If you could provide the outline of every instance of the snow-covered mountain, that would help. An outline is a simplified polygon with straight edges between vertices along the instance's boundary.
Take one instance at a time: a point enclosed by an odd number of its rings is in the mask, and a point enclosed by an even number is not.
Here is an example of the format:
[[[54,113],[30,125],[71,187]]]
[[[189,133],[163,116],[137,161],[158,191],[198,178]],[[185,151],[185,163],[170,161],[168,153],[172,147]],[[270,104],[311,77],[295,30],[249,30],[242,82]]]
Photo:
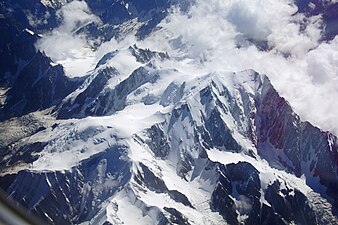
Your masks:
[[[338,6],[334,1],[281,1],[268,6],[257,1],[251,4],[236,0],[225,3],[219,0],[190,2],[149,0],[145,1],[45,1],[25,2],[1,1],[0,24],[6,35],[1,38],[1,58],[5,63],[1,65],[0,154],[0,186],[8,195],[47,223],[58,224],[338,224],[338,142],[333,124],[331,132],[325,131],[304,120],[304,111],[284,88],[293,93],[293,84],[309,88],[308,77],[298,84],[296,78],[288,80],[289,73],[299,72],[299,76],[321,76],[312,78],[318,87],[336,90],[330,84],[337,79],[331,72],[337,72],[335,53],[329,49],[338,42],[333,21],[337,18],[331,9]],[[287,17],[276,20],[286,29],[281,29],[272,16],[268,22],[265,17],[276,14]],[[324,126],[328,123],[313,116],[309,118]],[[323,61],[316,61],[316,56],[322,56]],[[278,77],[284,77],[285,86]]]

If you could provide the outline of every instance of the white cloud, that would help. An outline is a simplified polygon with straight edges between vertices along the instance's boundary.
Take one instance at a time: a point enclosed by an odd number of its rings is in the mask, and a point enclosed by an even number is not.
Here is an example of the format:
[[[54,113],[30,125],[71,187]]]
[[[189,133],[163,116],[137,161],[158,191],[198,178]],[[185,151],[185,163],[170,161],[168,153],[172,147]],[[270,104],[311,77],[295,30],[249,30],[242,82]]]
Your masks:
[[[78,29],[91,22],[100,23],[99,19],[91,13],[85,1],[78,1],[76,0],[64,5],[57,13],[57,15],[61,21],[61,25],[42,37],[36,44],[36,48],[46,53],[53,60],[58,63],[62,62],[65,66],[66,71],[71,75],[82,75],[91,68],[90,58],[93,58],[93,53],[90,46],[91,40],[87,40],[84,34],[75,34]]]
[[[94,22],[99,22],[99,20],[95,15],[91,14],[91,13],[86,2],[84,1],[80,1],[76,0],[69,3],[63,6],[60,11],[59,10],[57,14],[61,19],[62,17],[62,25],[58,28],[66,32],[72,32],[81,27],[89,22],[96,21]]]
[[[335,39],[328,43],[323,43],[317,48],[309,52],[307,56],[306,60],[308,67],[308,74],[313,79],[313,83],[317,84],[324,85],[333,80],[338,80],[338,38],[337,36]],[[338,85],[337,88],[338,90]]]
[[[184,14],[174,9],[170,17],[159,25],[163,28],[143,42],[139,44],[150,48],[169,52],[170,55],[182,59],[192,59],[199,70],[205,72],[218,70],[239,71],[250,68],[262,73],[267,74],[280,94],[286,98],[303,120],[308,120],[321,128],[338,134],[338,120],[337,116],[338,102],[337,78],[338,74],[337,60],[338,38],[329,43],[320,44],[322,20],[320,16],[307,18],[302,14],[297,14],[297,8],[291,0],[274,1],[270,0],[254,0],[250,1],[238,0],[231,0],[227,1],[217,0],[204,1],[198,0],[188,13]],[[253,39],[257,41],[266,41],[270,47],[270,51],[259,51],[251,42],[244,43],[244,38]],[[244,47],[240,48],[235,47],[240,39]]]
[[[235,202],[236,208],[242,216],[244,214],[249,214],[252,208],[253,204],[253,203],[251,199],[243,195],[239,195],[238,199],[235,199]]]
[[[263,20],[259,20],[258,16],[255,14],[258,12],[248,6],[244,5],[244,6],[238,2],[235,2],[231,7],[229,11],[227,19],[234,25],[235,25],[237,31],[245,35],[246,36],[256,40],[266,40],[267,36],[271,33],[271,29],[270,28]]]
[[[291,0],[274,1],[272,0],[255,0],[251,1],[239,0],[231,0],[227,1],[213,0],[207,1],[199,0],[196,5],[192,7],[188,14],[182,14],[180,10],[175,10],[166,23],[161,24],[169,34],[165,36],[176,36],[176,41],[172,40],[178,48],[185,46],[188,53],[192,57],[207,57],[214,54],[214,50],[235,47],[239,38],[257,41],[266,41],[269,46],[280,52],[297,56],[304,56],[311,49],[316,47],[320,38],[320,31],[321,19],[319,16],[308,19],[302,14],[296,14],[297,8]]]

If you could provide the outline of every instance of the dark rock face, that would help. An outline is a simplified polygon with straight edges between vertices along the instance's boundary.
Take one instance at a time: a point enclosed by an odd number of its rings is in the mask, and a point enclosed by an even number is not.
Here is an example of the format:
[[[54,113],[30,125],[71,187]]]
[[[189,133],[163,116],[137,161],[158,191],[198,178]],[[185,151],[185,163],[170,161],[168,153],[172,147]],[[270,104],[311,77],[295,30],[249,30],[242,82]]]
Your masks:
[[[194,208],[187,197],[183,194],[180,192],[176,190],[169,190],[168,193],[169,195],[174,201],[179,202],[185,205],[186,206],[193,208]]]
[[[169,195],[171,199],[172,199],[177,202],[184,204],[186,206],[193,208],[193,207],[189,200],[185,195],[180,192],[176,190],[169,190],[163,180],[155,175],[149,168],[142,163],[140,163],[141,170],[135,178],[137,183],[141,185],[142,186],[144,185],[148,190],[153,191],[157,193],[164,193]]]
[[[142,16],[148,15],[148,16],[152,15],[153,11],[164,10],[170,6],[170,1],[166,0],[158,0],[160,1],[150,0],[142,1],[142,2],[135,0],[128,0],[123,2],[115,0],[101,0],[99,1],[87,1],[88,6],[90,7],[94,14],[98,15],[104,23],[113,24],[118,24],[134,18],[142,18]],[[128,7],[125,5],[128,4]]]
[[[190,223],[189,223],[187,218],[184,217],[186,216],[183,216],[180,212],[173,208],[164,207],[164,210],[168,212],[170,215],[170,222],[174,224],[185,225],[190,225]]]
[[[160,158],[164,159],[168,156],[170,149],[170,144],[167,139],[167,138],[164,133],[163,129],[164,128],[159,125],[153,125],[152,127],[148,129],[146,133],[148,134],[149,140],[146,140],[146,142],[150,149],[154,152],[155,156]]]
[[[302,130],[300,138],[301,139],[301,143],[300,147],[302,158],[303,173],[309,173],[309,179],[306,183],[316,191],[320,192],[320,184],[326,187],[327,188],[326,193],[328,196],[334,200],[334,204],[338,209],[338,197],[337,193],[338,183],[338,172],[337,168],[338,164],[338,141],[335,136],[328,132],[324,132],[307,122],[302,123]],[[312,182],[314,178],[319,178],[320,183],[316,182]]]
[[[115,25],[119,25],[123,23],[137,18],[138,22],[145,23],[137,30],[137,34],[136,36],[140,39],[142,39],[149,35],[158,24],[164,19],[167,14],[167,9],[174,3],[169,0],[148,0],[144,1],[130,0],[125,1],[109,0],[102,0],[100,1],[86,1],[89,7],[95,15],[99,17],[104,24],[108,24],[108,26],[95,27],[91,28],[92,31],[88,33],[94,33],[94,37],[103,37],[107,41],[114,37],[118,37],[121,35],[118,27],[113,26]]]
[[[105,64],[115,56],[118,52],[116,49],[115,51],[107,53],[101,58],[97,64],[95,69],[96,69],[100,66]]]
[[[0,120],[4,120],[12,117],[21,116],[34,111],[44,109],[59,103],[64,97],[74,90],[79,83],[78,81],[71,80],[64,75],[63,68],[59,65],[54,67],[50,65],[52,61],[42,53],[37,51],[34,45],[40,37],[36,34],[53,28],[58,25],[57,18],[55,14],[57,10],[62,5],[56,2],[53,7],[48,7],[44,5],[38,0],[32,2],[22,1],[17,1],[14,3],[10,1],[4,1],[0,3],[0,14],[1,12],[0,25],[2,34],[0,38],[0,84],[1,88],[9,88],[6,94],[7,100],[0,110]]]
[[[58,112],[58,118],[84,117],[90,115],[91,115],[89,110],[86,110],[87,104],[92,104],[92,106],[103,91],[104,91],[108,81],[111,78],[118,75],[119,73],[115,68],[107,67],[97,72],[99,73],[93,78],[89,76],[84,83],[91,83],[87,86],[86,86],[82,92],[78,94],[74,100],[69,100],[63,103],[56,109]]]
[[[114,68],[107,68],[99,73],[91,83],[81,94],[77,96],[74,102],[69,101],[58,107],[59,115],[58,113],[58,118],[82,118],[86,116],[101,116],[114,113],[114,112],[119,111],[125,108],[127,96],[139,87],[148,82],[154,82],[157,78],[157,74],[151,72],[145,67],[140,67],[133,72],[129,77],[112,88],[106,87],[106,82],[112,77],[118,73]],[[79,104],[84,102],[87,104]]]
[[[151,59],[156,58],[163,60],[168,59],[169,59],[169,55],[167,53],[152,51],[148,49],[143,49],[139,48],[135,45],[131,46],[130,45],[129,49],[138,62],[143,63],[148,63]]]
[[[35,161],[38,157],[37,155],[33,155],[41,152],[46,145],[46,143],[37,142],[27,145],[23,146],[19,148],[16,148],[12,146],[8,146],[4,149],[2,149],[0,153],[0,157],[3,159],[0,163],[0,169],[2,170],[6,170],[6,169],[21,163],[31,163]]]
[[[65,76],[62,66],[58,65],[54,66],[51,65],[51,60],[42,53],[38,52],[22,70],[13,84],[11,89],[7,93],[7,98],[4,106],[0,112],[1,121],[16,116],[26,115],[27,113],[48,108],[61,102],[62,99],[77,88],[77,87],[82,81],[81,79],[77,80],[73,80]]]
[[[240,162],[236,164],[220,165],[218,167],[219,180],[212,194],[211,204],[213,209],[219,212],[229,224],[242,224],[238,219],[238,215],[247,215],[247,217],[243,222],[246,224],[287,224],[294,222],[297,224],[318,224],[315,215],[312,209],[309,205],[306,196],[296,189],[282,189],[278,180],[269,186],[265,192],[264,197],[268,204],[262,202],[261,189],[259,173],[252,165],[246,162]]]
[[[0,32],[4,35],[1,35],[0,40],[0,47],[1,51],[0,58],[0,83],[1,87],[10,87],[16,79],[20,70],[25,63],[31,59],[35,55],[36,51],[33,45],[37,39],[37,37],[32,35],[27,32],[23,30],[19,30],[19,28],[15,26],[14,22],[9,18],[0,18]]]
[[[28,29],[38,33],[48,30],[57,26],[57,22],[55,14],[57,8],[61,5],[59,5],[54,8],[47,7],[42,4],[40,0],[33,0],[29,2],[28,1],[20,0],[15,2],[6,0],[0,3],[0,14],[2,15],[0,19],[0,30],[1,34],[0,41],[0,83],[1,87],[5,85],[10,87],[15,80],[23,66],[29,62],[33,58],[36,53],[36,50],[34,46],[39,37],[38,35],[29,33],[26,29]],[[37,20],[33,27],[30,23],[29,18]],[[37,22],[38,20],[42,20],[43,17],[47,21],[43,22]]]
[[[78,166],[69,171],[44,172],[34,173],[35,172],[22,171],[15,175],[7,175],[0,178],[0,185],[13,199],[17,201],[33,213],[47,221],[54,224],[77,224],[92,218],[100,209],[98,206],[109,197],[125,185],[130,178],[130,162],[125,158],[126,154],[123,146],[117,146],[100,153],[84,161]]]
[[[293,164],[291,169],[297,176],[301,176],[300,155],[299,148],[300,142],[299,138],[300,130],[299,128],[300,122],[298,115],[294,114],[290,106],[284,98],[280,97],[276,91],[267,80],[265,81],[262,90],[262,94],[257,102],[257,114],[255,122],[257,129],[257,137],[258,145],[267,142],[271,143],[276,149],[281,149]],[[258,151],[264,156],[265,150],[258,147]],[[269,152],[265,153],[269,155]]]
[[[168,191],[168,189],[166,185],[162,179],[158,177],[146,166],[142,163],[140,163],[140,166],[142,170],[142,174],[144,175],[140,175],[139,178],[142,182],[148,189],[157,193],[162,193]]]
[[[219,178],[218,184],[212,194],[211,204],[213,209],[219,212],[229,224],[239,224],[237,217],[238,215],[238,210],[244,212],[249,215],[250,220],[254,220],[257,222],[261,218],[254,218],[259,215],[260,203],[260,188],[261,188],[260,184],[259,173],[251,164],[245,162],[241,162],[237,164],[220,165],[218,170]],[[238,201],[239,199],[244,200],[246,205],[241,209],[235,205],[236,198]]]
[[[326,194],[335,201],[336,206],[338,201],[337,196],[333,190],[336,189],[338,181],[337,171],[338,153],[337,138],[328,132],[324,132],[308,123],[309,122],[301,122],[298,115],[295,114],[284,98],[280,97],[270,84],[263,86],[261,99],[256,101],[257,105],[256,125],[257,129],[258,151],[261,156],[267,159],[272,164],[276,161],[287,170],[299,177],[304,174],[307,179],[307,184],[316,191],[320,191],[320,186],[323,185],[326,187]],[[275,149],[273,152],[265,147],[267,143],[271,144],[271,147]],[[319,176],[320,183],[312,181]],[[271,155],[277,160],[271,162]],[[281,156],[284,154],[286,157]]]
[[[296,189],[292,190],[293,189],[281,189],[280,184],[277,180],[274,183],[270,185],[266,191],[265,195],[265,199],[271,204],[273,211],[279,214],[282,219],[288,223],[294,222],[297,224],[318,224],[314,213],[312,209],[308,204],[308,200],[307,200],[306,196]]]
[[[217,147],[224,150],[229,151],[237,152],[241,151],[241,147],[233,137],[230,130],[227,126],[225,122],[223,121],[222,120],[220,112],[215,108],[211,113],[210,117],[205,119],[205,130],[208,132],[203,132],[204,135],[209,135],[209,137],[201,137],[207,142],[208,146],[213,147]]]

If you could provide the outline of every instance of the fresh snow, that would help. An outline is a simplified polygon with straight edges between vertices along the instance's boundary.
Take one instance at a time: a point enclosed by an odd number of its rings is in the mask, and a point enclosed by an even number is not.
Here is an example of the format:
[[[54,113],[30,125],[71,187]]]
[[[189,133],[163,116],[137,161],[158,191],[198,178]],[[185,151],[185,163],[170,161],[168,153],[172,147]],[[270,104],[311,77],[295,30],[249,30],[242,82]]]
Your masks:
[[[26,32],[32,35],[36,34],[32,31],[26,28],[27,29],[24,29]]]
[[[89,117],[79,120],[74,120],[59,127],[53,136],[48,136],[49,130],[37,134],[30,137],[29,141],[40,142],[48,141],[49,143],[39,155],[39,159],[32,164],[29,169],[33,171],[47,171],[66,170],[75,166],[81,161],[89,157],[114,145],[125,144],[124,139],[130,139],[133,135],[154,124],[163,121],[162,115],[160,112],[161,106],[147,105],[142,103],[128,106],[122,111],[111,116],[103,117]],[[117,138],[113,138],[115,135]]]
[[[297,177],[282,170],[271,168],[266,160],[260,158],[256,159],[247,155],[240,153],[225,152],[215,149],[207,150],[208,156],[212,161],[219,162],[225,165],[232,163],[244,162],[248,162],[252,165],[259,171],[262,189],[264,190],[276,180],[282,180],[281,184],[287,183],[291,183],[293,188],[294,187],[299,190],[305,195],[312,190],[308,185],[307,187],[305,180],[301,178],[297,178]]]
[[[95,57],[95,53],[93,52],[89,49],[83,48],[85,49],[77,49],[73,51],[72,52],[72,57],[66,58],[61,60],[57,60],[55,63],[60,64],[64,67],[65,73],[68,77],[80,77],[84,76],[91,70],[95,67],[95,62],[96,64]]]

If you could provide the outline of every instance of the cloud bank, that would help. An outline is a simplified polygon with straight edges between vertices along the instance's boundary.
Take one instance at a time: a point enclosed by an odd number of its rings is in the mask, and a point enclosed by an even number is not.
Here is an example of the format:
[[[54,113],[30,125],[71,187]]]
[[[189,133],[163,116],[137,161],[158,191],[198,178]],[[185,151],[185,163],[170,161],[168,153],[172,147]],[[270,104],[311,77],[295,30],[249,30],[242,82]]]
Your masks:
[[[172,14],[160,25],[163,29],[154,34],[142,43],[147,47],[154,48],[158,50],[166,51],[180,59],[184,58],[193,60],[197,67],[205,72],[218,70],[223,71],[239,71],[247,69],[253,69],[268,76],[281,95],[287,99],[303,120],[307,120],[323,129],[328,130],[338,135],[338,118],[337,114],[338,104],[338,37],[328,43],[320,42],[321,34],[323,27],[321,16],[316,16],[308,18],[304,15],[297,12],[297,8],[293,1],[287,0],[276,1],[270,0],[231,0],[227,1],[217,0],[204,1],[198,0],[196,4],[185,14],[178,10],[173,9]],[[265,46],[262,52],[262,45]]]
[[[78,75],[84,73],[90,69],[91,61],[87,58],[92,58],[93,54],[91,50],[91,42],[94,40],[88,40],[84,34],[76,34],[77,30],[82,27],[91,22],[100,23],[100,19],[91,13],[85,1],[78,1],[76,0],[64,5],[57,13],[57,15],[61,22],[60,26],[54,29],[49,33],[43,35],[43,36],[36,44],[36,48],[44,52],[54,61],[60,63],[65,64],[65,69],[72,74],[74,73]]]
[[[43,37],[36,45],[53,59],[62,63],[67,67],[68,62],[77,62],[76,71],[80,66],[84,71],[84,64],[88,66],[85,70],[91,69],[100,58],[107,52],[126,47],[135,43],[139,46],[159,51],[166,51],[173,59],[171,67],[202,73],[221,71],[239,71],[247,69],[253,69],[268,76],[279,93],[289,101],[291,105],[303,120],[307,120],[325,130],[329,130],[338,135],[338,51],[338,37],[327,43],[320,41],[323,27],[321,16],[307,17],[303,14],[297,13],[298,9],[292,0],[227,0],[197,0],[187,13],[173,7],[171,14],[159,24],[159,29],[143,41],[138,41],[133,34],[121,41],[113,40],[103,44],[95,53],[91,52],[88,42],[84,36],[74,34],[79,27],[91,21],[99,22],[98,18],[91,14],[85,1],[74,1],[66,5],[60,10],[59,15],[62,20],[62,25]],[[76,60],[82,57],[92,63]]]

